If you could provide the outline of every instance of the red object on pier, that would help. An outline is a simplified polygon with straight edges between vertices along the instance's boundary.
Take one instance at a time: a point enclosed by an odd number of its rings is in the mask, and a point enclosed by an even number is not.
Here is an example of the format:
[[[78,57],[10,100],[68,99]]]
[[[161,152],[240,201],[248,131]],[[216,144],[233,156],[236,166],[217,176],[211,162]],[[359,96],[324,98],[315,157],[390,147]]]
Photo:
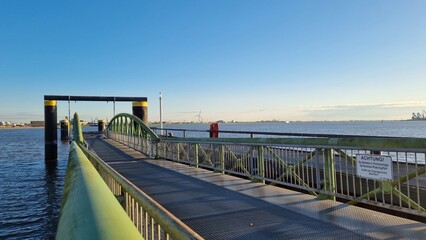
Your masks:
[[[218,138],[219,134],[219,128],[218,123],[211,123],[210,126],[210,138]]]

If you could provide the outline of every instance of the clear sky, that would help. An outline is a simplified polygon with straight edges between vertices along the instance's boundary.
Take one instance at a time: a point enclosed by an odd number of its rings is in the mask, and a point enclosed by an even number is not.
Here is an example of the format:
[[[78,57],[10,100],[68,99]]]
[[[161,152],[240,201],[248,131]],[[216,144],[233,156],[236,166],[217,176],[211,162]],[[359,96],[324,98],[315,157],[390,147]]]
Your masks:
[[[43,119],[43,95],[148,96],[150,121],[159,121],[159,91],[163,92],[164,119],[168,121],[196,121],[199,111],[205,121],[228,120],[248,121],[259,120],[374,120],[411,118],[411,113],[426,109],[426,0],[311,1],[253,0],[112,1],[0,0],[0,121],[26,121]],[[81,119],[112,118],[112,103],[95,103],[79,102],[71,104],[71,111],[80,113]],[[58,106],[58,120],[68,114],[68,103],[60,102]],[[116,105],[116,112],[131,112],[131,103],[121,103]]]

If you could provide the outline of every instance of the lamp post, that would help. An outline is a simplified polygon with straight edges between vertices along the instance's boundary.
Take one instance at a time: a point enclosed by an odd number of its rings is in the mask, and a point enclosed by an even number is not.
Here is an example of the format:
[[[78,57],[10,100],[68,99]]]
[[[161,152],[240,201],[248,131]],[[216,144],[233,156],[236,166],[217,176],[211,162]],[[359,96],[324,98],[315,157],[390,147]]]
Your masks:
[[[163,117],[162,113],[163,115],[162,110],[162,94],[160,91],[159,95],[159,99],[160,115],[160,135],[163,135]]]

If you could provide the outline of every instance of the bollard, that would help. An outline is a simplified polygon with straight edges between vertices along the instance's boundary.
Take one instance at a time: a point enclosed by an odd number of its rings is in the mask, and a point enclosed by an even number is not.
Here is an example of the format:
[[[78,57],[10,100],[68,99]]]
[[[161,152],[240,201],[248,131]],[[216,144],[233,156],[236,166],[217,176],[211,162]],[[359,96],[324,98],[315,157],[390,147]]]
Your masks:
[[[104,120],[98,120],[98,131],[101,132],[105,130],[106,128],[106,121]]]
[[[66,120],[61,120],[60,124],[61,128],[61,140],[69,140],[70,138],[69,139],[70,128],[70,124],[68,119],[64,119]]]
[[[133,104],[132,105],[133,115],[134,115],[139,118],[146,124],[148,124],[148,114],[147,109],[148,105],[147,101],[135,101],[131,103]]]
[[[44,104],[45,132],[45,159],[46,161],[55,160],[57,159],[57,102],[52,100],[46,100],[45,99]]]
[[[218,138],[219,136],[219,128],[218,123],[211,123],[210,126],[210,130],[209,128],[210,134],[210,138]]]

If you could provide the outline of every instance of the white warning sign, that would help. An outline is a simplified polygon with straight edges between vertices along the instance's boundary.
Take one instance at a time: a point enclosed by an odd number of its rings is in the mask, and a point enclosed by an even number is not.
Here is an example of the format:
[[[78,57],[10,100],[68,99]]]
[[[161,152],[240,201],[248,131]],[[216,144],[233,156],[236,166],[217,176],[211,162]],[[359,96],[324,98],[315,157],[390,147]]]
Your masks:
[[[357,165],[356,163],[357,171],[357,176],[365,178],[381,180],[393,180],[392,163],[392,159],[390,156],[374,155],[360,154],[356,154]]]

